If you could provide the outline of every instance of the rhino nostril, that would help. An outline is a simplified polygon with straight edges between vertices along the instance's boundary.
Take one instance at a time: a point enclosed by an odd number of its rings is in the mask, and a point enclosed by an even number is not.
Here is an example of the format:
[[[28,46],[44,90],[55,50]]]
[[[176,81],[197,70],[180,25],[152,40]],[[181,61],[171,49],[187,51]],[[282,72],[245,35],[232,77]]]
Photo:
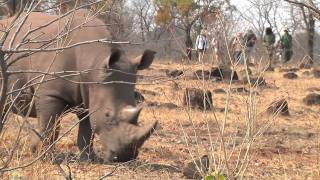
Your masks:
[[[110,116],[110,112],[106,112],[105,115],[105,117],[109,118]]]

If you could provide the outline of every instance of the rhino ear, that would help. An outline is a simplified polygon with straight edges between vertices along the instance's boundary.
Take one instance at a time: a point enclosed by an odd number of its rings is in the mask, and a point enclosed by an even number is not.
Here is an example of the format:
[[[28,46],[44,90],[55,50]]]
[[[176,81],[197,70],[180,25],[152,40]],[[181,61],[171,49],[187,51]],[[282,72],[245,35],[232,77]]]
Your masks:
[[[142,70],[147,68],[152,64],[154,57],[154,56],[156,53],[155,51],[149,50],[145,50],[143,54],[144,55],[139,56],[133,60],[133,64],[136,65],[138,70]]]
[[[113,65],[120,60],[121,55],[122,53],[120,49],[116,48],[112,48],[111,50],[111,54],[109,58],[109,62],[108,63],[109,67]]]

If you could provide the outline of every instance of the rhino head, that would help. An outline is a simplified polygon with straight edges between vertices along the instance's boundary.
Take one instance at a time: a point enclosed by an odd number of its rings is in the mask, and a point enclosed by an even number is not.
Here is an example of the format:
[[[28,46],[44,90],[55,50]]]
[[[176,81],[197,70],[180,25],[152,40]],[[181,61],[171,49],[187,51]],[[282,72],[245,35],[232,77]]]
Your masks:
[[[158,123],[156,122],[143,126],[138,126],[138,118],[142,108],[136,106],[134,95],[134,90],[137,77],[136,75],[138,70],[142,70],[148,68],[153,61],[155,52],[147,49],[142,55],[134,59],[128,59],[124,52],[114,47],[111,51],[110,56],[102,63],[97,65],[100,70],[96,73],[94,78],[103,83],[89,85],[89,100],[90,122],[94,133],[98,134],[102,143],[104,150],[104,160],[108,162],[118,161],[122,162],[131,160],[136,158],[138,154],[138,150],[153,132]]]

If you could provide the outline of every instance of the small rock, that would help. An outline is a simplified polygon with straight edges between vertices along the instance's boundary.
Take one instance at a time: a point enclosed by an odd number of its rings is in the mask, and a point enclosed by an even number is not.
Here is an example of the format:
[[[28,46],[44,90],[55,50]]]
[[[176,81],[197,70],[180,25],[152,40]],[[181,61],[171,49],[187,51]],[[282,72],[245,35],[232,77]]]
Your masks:
[[[225,90],[220,88],[221,89],[214,89],[213,92],[217,94],[225,94],[227,92]]]
[[[281,72],[296,72],[300,69],[296,68],[282,68],[278,71]]]
[[[144,97],[140,92],[136,91],[134,93],[135,99],[137,104],[139,104],[145,101],[145,98]]]
[[[149,107],[157,107],[158,103],[156,102],[148,102],[145,104]]]
[[[303,99],[303,101],[305,104],[310,106],[311,105],[320,105],[320,94],[314,93],[312,93],[308,95]]]
[[[188,162],[186,162],[183,168],[183,175],[188,179],[202,179],[203,176],[206,175],[209,169],[210,162],[209,161],[209,157],[206,155],[205,155],[200,158],[197,158]]]
[[[267,109],[267,112],[271,115],[279,114],[282,115],[287,116],[291,115],[289,113],[288,103],[285,99],[281,99],[279,100],[273,101],[269,106]]]
[[[298,77],[298,75],[293,72],[287,72],[289,73],[285,73],[283,76],[284,78],[289,79],[297,79]]]
[[[152,102],[148,102],[145,104],[149,107],[165,108],[172,109],[178,108],[178,106],[176,104],[172,103],[164,103]]]
[[[310,74],[310,71],[306,71],[302,72],[302,75],[305,76],[310,76],[311,72]]]
[[[194,72],[194,79],[201,80],[210,80],[211,78],[211,72],[207,70],[198,70]]]
[[[312,72],[313,76],[316,78],[320,78],[320,69],[313,69]]]
[[[175,104],[173,103],[161,103],[163,104],[159,104],[158,107],[163,108],[174,109],[179,107]]]
[[[205,110],[203,109],[210,110],[213,108],[212,93],[209,91],[204,92],[203,90],[194,88],[187,88],[185,91],[184,95],[183,104],[188,107],[194,108],[198,108],[201,110]]]
[[[214,107],[213,111],[214,110],[216,112],[220,112],[221,113],[225,112],[225,108],[220,108]],[[231,111],[229,108],[228,110],[229,114]]]
[[[269,67],[265,70],[268,71],[273,72],[278,71],[273,67]]]
[[[218,67],[213,67],[211,70],[211,75],[212,77],[221,78],[222,80],[239,80],[239,79],[238,75],[236,71],[232,71],[229,67],[225,66],[222,66]],[[231,78],[232,75],[232,79]]]
[[[165,72],[165,73],[171,70],[162,68],[157,70],[160,72]],[[150,70],[150,67],[149,68]]]
[[[238,87],[236,88],[231,88],[231,92],[236,93],[245,93],[250,92],[244,87]]]
[[[148,90],[138,89],[140,90],[137,90],[143,94],[146,94],[154,96],[158,95],[156,94],[158,93]]]
[[[166,73],[167,76],[171,78],[176,78],[183,75],[184,74],[183,71],[179,70],[172,70],[174,71],[167,70]]]

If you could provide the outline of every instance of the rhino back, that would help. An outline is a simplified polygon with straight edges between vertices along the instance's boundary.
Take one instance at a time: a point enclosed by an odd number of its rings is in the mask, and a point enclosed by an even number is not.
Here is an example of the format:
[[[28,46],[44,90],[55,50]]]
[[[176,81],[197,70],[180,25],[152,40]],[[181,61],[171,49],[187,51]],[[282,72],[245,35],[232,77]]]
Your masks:
[[[97,42],[74,46],[76,44],[111,37],[103,22],[97,18],[89,16],[87,10],[79,10],[62,19],[58,17],[36,12],[30,14],[20,30],[17,30],[18,25],[10,31],[9,35],[5,42],[4,49],[23,50],[24,52],[18,53],[14,53],[9,60],[12,64],[9,70],[18,71],[33,71],[33,73],[28,73],[16,75],[11,77],[11,81],[15,81],[18,79],[23,82],[29,81],[37,76],[47,72],[59,72],[59,76],[68,74],[68,71],[80,71],[97,68],[97,65],[102,64],[108,55],[109,45]],[[82,103],[79,84],[70,82],[74,81],[78,82],[83,80],[78,76],[71,76],[66,78],[70,81],[66,83],[66,80],[60,79],[48,82],[42,85],[38,93],[49,94],[61,97],[72,104]],[[5,29],[13,18],[0,21],[0,25],[1,29]],[[37,52],[14,62],[13,61],[22,55],[29,52],[30,48]],[[26,36],[30,29],[38,29],[33,32]],[[15,40],[10,44],[15,33],[17,34]],[[47,26],[41,27],[49,22],[54,22]],[[55,78],[47,75],[44,79]],[[95,81],[87,77],[86,77],[86,81]],[[72,47],[61,50],[62,47]],[[58,51],[49,51],[49,50],[58,49]],[[39,81],[43,78],[39,78],[34,81]],[[53,43],[47,43],[53,40]],[[23,45],[20,44],[24,41]]]

